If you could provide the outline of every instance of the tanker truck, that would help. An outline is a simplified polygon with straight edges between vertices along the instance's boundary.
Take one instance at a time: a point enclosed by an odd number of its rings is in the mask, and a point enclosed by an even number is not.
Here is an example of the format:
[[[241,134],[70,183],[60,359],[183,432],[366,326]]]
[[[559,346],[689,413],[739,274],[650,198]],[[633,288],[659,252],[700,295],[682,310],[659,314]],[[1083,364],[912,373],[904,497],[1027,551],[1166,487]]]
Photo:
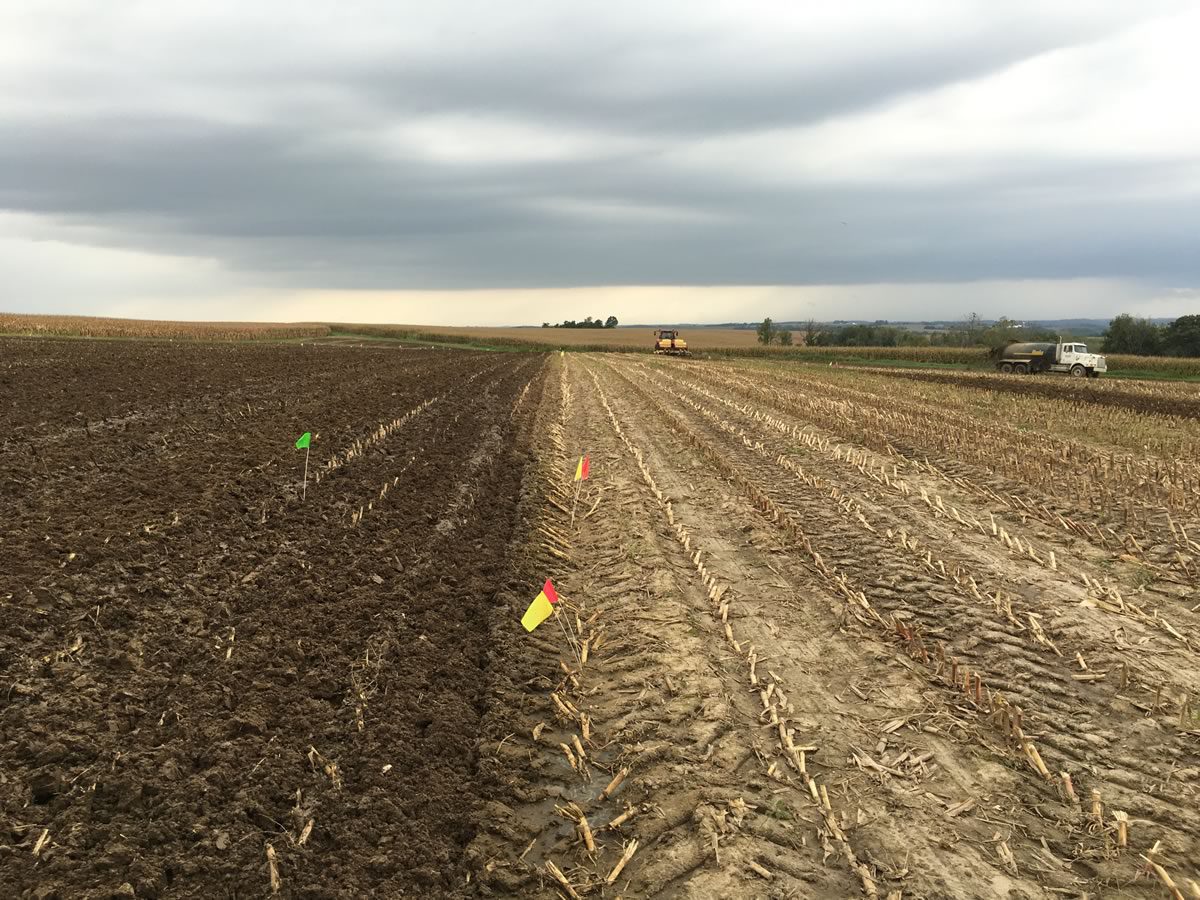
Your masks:
[[[1025,374],[1045,372],[1067,373],[1074,377],[1097,377],[1108,370],[1104,355],[1089,353],[1086,345],[1081,343],[1012,343],[994,352],[995,367],[1004,374]]]

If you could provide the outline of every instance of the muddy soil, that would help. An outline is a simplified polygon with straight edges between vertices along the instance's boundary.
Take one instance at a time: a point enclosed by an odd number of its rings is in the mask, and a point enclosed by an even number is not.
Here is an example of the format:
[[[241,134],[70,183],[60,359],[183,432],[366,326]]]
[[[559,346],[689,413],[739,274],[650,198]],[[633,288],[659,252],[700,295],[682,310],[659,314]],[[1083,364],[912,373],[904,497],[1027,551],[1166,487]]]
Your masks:
[[[545,357],[300,346],[177,346],[154,343],[5,341],[5,444],[0,463],[5,528],[0,551],[0,880],[11,897],[233,897],[277,894],[284,897],[460,896],[473,890],[464,856],[487,796],[479,774],[477,740],[494,671],[506,666],[489,639],[500,593],[524,586],[511,554],[526,466],[527,432]],[[303,454],[290,446],[304,429],[314,431],[308,486],[302,491]]]

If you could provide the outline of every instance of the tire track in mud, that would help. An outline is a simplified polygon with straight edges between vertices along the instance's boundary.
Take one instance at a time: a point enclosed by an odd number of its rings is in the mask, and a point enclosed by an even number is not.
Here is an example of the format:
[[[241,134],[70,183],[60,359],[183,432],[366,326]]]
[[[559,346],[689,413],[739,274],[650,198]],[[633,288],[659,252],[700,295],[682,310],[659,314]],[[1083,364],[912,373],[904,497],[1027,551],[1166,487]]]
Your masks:
[[[999,640],[1011,654],[1017,657],[1019,663],[1023,656],[1027,661],[1028,676],[1044,680],[1048,675],[1058,681],[1056,693],[1065,693],[1063,685],[1072,683],[1063,677],[1067,675],[1071,679],[1090,683],[1104,676],[1102,672],[1099,676],[1094,671],[1083,674],[1069,671],[1056,675],[1047,672],[1046,665],[1051,668],[1060,667],[1067,662],[1062,653],[1052,644],[1048,644],[1058,656],[1040,660],[1028,645],[1023,645],[1019,638],[1021,632],[1026,631],[1012,615],[1011,607],[1005,609],[1009,622],[1017,628],[1016,632],[1009,628],[1006,633],[983,632],[983,637],[988,640]],[[1169,662],[1160,663],[1162,668],[1172,673],[1174,677],[1167,680],[1147,677],[1145,672],[1139,673],[1143,689],[1147,694],[1147,703],[1165,686],[1171,685],[1173,680],[1179,676],[1178,668],[1180,664],[1186,665],[1189,660],[1187,654],[1177,655],[1174,666]],[[1082,650],[1086,650],[1094,665],[1097,659],[1104,660],[1104,654],[1097,652],[1096,640],[1103,641],[1105,637],[1102,626],[1093,630],[1091,642],[1086,639],[1076,640],[1075,644]],[[1130,671],[1127,660],[1121,657],[1110,658],[1110,671],[1119,666],[1121,671],[1121,689],[1128,693]],[[1108,703],[1110,699],[1109,692],[1085,691],[1086,685],[1081,683],[1077,689],[1081,694],[1087,694],[1086,699],[1104,704]],[[1003,688],[1010,694],[1022,695],[1029,701],[1029,693],[1010,681],[998,681],[993,678],[993,683]],[[1034,619],[1030,617],[1029,622],[1039,643],[1045,645],[1049,643],[1041,627]],[[1183,677],[1182,692],[1184,696],[1195,689],[1194,676],[1191,672]],[[711,411],[696,405],[694,409],[720,424],[720,420]],[[967,595],[962,588],[958,575],[962,572],[956,564],[955,569],[955,581],[958,587],[958,593],[966,599]],[[1126,704],[1126,718],[1136,718],[1141,716],[1133,705]],[[764,455],[772,455],[781,449],[786,451],[786,447],[773,449],[770,454],[766,453],[760,444],[754,444],[755,449]],[[970,583],[975,598],[981,600],[973,578]],[[1070,705],[1065,704],[1054,704],[1063,712],[1070,712]],[[873,531],[870,524],[858,513],[861,525]],[[685,403],[695,403],[676,393],[676,398]],[[1082,660],[1082,655],[1076,650],[1075,660]],[[939,562],[943,577],[945,577],[945,567]],[[932,573],[934,568],[929,565],[927,557],[925,563]],[[661,386],[664,391],[671,392],[669,387]],[[936,618],[936,614],[930,611],[928,616]],[[731,433],[728,425],[721,425],[726,429]],[[889,528],[888,535],[892,536]],[[1133,649],[1127,645],[1126,649]],[[834,493],[839,493],[835,488]],[[1178,634],[1172,630],[1172,634]]]
[[[1110,576],[1097,574],[1097,567],[1111,568],[1114,562],[1107,544],[1097,545],[1106,547],[1102,553],[1095,552],[1085,553],[1067,543],[1059,543],[1059,552],[1063,554],[1064,566],[1057,566],[1044,549],[1043,556],[1038,556],[1034,551],[1032,542],[1026,537],[1023,544],[1020,536],[1024,526],[1029,526],[1027,511],[1021,513],[1023,526],[1018,526],[1009,521],[1000,520],[1012,534],[1008,534],[1003,527],[997,529],[994,516],[995,510],[984,508],[993,518],[992,529],[994,538],[998,538],[1002,544],[1045,569],[1040,575],[1045,578],[1064,577],[1067,570],[1076,572],[1090,593],[1085,602],[1088,607],[1132,617],[1141,623],[1158,628],[1173,639],[1188,644],[1188,640],[1164,617],[1163,612],[1169,613],[1176,622],[1180,622],[1179,616],[1192,629],[1196,620],[1195,609],[1190,608],[1180,588],[1186,590],[1187,586],[1176,573],[1172,573],[1151,564],[1144,558],[1135,558],[1123,553],[1119,557],[1120,565],[1128,564],[1136,579],[1148,569],[1152,569],[1155,576],[1165,581],[1170,590],[1155,589],[1154,593],[1159,597],[1160,601],[1150,600],[1161,605],[1147,613],[1131,601],[1127,603]],[[937,492],[938,487],[931,483],[930,490],[937,502],[937,510],[922,487],[921,493],[928,510],[915,505],[918,515],[930,515],[936,518],[940,512],[946,525],[952,528],[957,526],[946,517],[947,510]],[[970,482],[958,478],[950,479],[926,463],[925,467],[919,467],[922,472],[928,470],[936,474],[941,482],[940,489]],[[886,481],[886,470],[880,475],[861,465],[856,468],[865,476],[872,478],[878,484]],[[765,415],[765,420],[786,433],[787,429],[783,421]],[[743,406],[728,400],[721,400],[744,415],[747,411]],[[843,466],[842,472],[852,481],[857,477],[848,467]],[[959,530],[967,529],[968,533],[971,526],[956,516]],[[852,452],[856,455],[862,453],[862,461],[869,461],[870,456],[856,447]],[[986,531],[975,518],[971,516],[971,523],[986,535]],[[1063,537],[1051,531],[1046,537],[1061,542]],[[985,500],[989,496],[1007,503],[992,492],[980,494]],[[963,505],[964,510],[970,508],[969,502],[960,498],[957,502]],[[1176,605],[1169,609],[1163,609],[1162,600]],[[1072,523],[1059,517],[1059,524],[1065,527]],[[840,464],[841,460],[840,444],[837,454]],[[1141,593],[1145,590],[1144,586],[1134,592]],[[1138,600],[1144,605],[1148,601]],[[1032,573],[1036,579],[1039,573]],[[1078,559],[1070,559],[1073,554]],[[810,426],[806,423],[805,432]],[[1041,511],[1048,514],[1044,507]],[[809,445],[818,445],[817,441]],[[1089,536],[1083,533],[1085,539]]]
[[[659,496],[649,504],[643,475],[630,455],[626,439],[596,406],[593,388],[584,380],[577,392],[588,399],[586,427],[592,443],[602,446],[616,479],[621,516],[606,520],[597,536],[608,548],[620,548],[615,560],[598,559],[593,569],[620,576],[612,602],[614,623],[625,631],[613,644],[604,676],[618,678],[617,696],[609,698],[612,739],[622,742],[631,784],[625,793],[641,797],[636,832],[644,857],[632,872],[631,896],[657,896],[665,892],[699,896],[733,896],[756,889],[765,877],[780,890],[810,886],[822,877],[817,843],[809,845],[803,830],[815,824],[772,792],[781,790],[764,772],[764,745],[755,733],[762,712],[735,659],[720,645],[709,585],[696,583],[695,565],[681,545],[678,532],[665,530]],[[621,690],[636,691],[636,700],[621,702]],[[630,546],[630,529],[641,538]],[[629,583],[637,584],[638,592],[629,596]],[[647,690],[660,695],[647,700]]]
[[[1115,590],[1101,591],[1098,576],[1088,577],[1083,563],[1064,554],[1062,566],[1049,551],[1044,558],[994,525],[991,543],[977,536],[988,532],[967,506],[965,520],[954,505],[947,508],[938,494],[936,505],[921,487],[923,505],[907,500],[914,495],[903,481],[892,482],[884,471],[879,475],[869,471],[861,460],[843,452],[817,454],[791,443],[801,431],[800,426],[763,415],[665,372],[658,372],[673,384],[686,386],[699,396],[682,395],[647,372],[651,381],[714,422],[722,418],[704,403],[735,411],[742,430],[750,428],[763,438],[779,466],[798,475],[809,488],[847,499],[865,526],[900,535],[902,545],[931,560],[933,553],[908,540],[907,531],[921,532],[941,556],[938,573],[928,561],[925,568],[944,577],[947,562],[956,574],[955,581],[964,597],[959,576],[969,575],[970,597],[983,602],[980,592],[995,595],[997,613],[1003,607],[1007,623],[1017,630],[1006,638],[1020,646],[1019,635],[1031,631],[1039,648],[1054,650],[1060,664],[1080,657],[1074,655],[1086,649],[1092,668],[1104,671],[1121,668],[1123,686],[1128,686],[1133,645],[1151,642],[1157,662],[1150,669],[1143,653],[1136,677],[1151,698],[1164,683],[1175,684],[1191,657],[1194,614],[1182,609],[1175,620],[1185,632],[1181,633],[1156,611],[1152,617]],[[1121,654],[1107,647],[1109,625],[1133,631]],[[905,511],[898,513],[882,502],[880,489],[885,483]],[[1081,574],[1088,591],[1081,591],[1064,575],[1066,568]],[[1196,693],[1199,685],[1190,672],[1176,692]],[[794,460],[798,451],[812,478]],[[1010,555],[998,558],[992,549],[1007,550]],[[1062,644],[1068,651],[1065,655],[1055,644]],[[1011,608],[1019,602],[1016,619]],[[1092,681],[1094,675],[1079,676]]]
[[[934,531],[934,546],[967,551],[965,559],[983,562],[991,571],[1013,569],[1018,587],[1003,598],[997,595],[993,598],[1011,619],[1011,601],[1019,600],[1045,608],[1044,597],[1065,595],[1081,605],[1078,609],[1052,602],[1048,613],[1064,633],[1093,653],[1097,645],[1110,648],[1105,654],[1121,671],[1122,690],[1132,681],[1141,683],[1145,696],[1134,704],[1151,703],[1164,687],[1177,686],[1167,694],[1178,699],[1186,693],[1194,694],[1193,676],[1185,675],[1180,686],[1180,672],[1190,672],[1192,640],[1200,620],[1174,582],[1147,594],[1144,587],[1126,599],[1108,574],[1097,574],[1097,568],[1112,569],[1113,559],[1093,553],[1076,555],[1077,551],[1060,545],[1061,566],[1050,550],[1038,555],[1027,536],[1022,542],[1020,529],[1001,519],[1000,528],[992,516],[992,541],[1017,554],[1005,564],[985,546],[970,553],[973,527],[986,537],[988,532],[971,512],[970,501],[954,497],[945,505],[937,491],[945,486],[929,484],[936,505],[922,486],[923,507],[909,500],[910,511]],[[904,480],[892,481],[883,465],[877,473],[868,452],[839,444],[832,448],[807,429],[758,411],[750,418],[750,409],[676,376],[676,383],[687,384],[715,405],[734,410],[751,428],[776,429],[775,442],[784,441],[779,463],[788,468],[798,468],[786,455],[800,451],[806,464],[828,472],[836,458],[838,471],[828,478],[860,485],[860,501],[865,494],[868,504],[884,485],[904,502],[912,493]],[[1066,579],[1066,571],[1075,572],[1087,589],[1082,593]],[[1135,575],[1145,563],[1122,555],[1120,565],[1128,560]],[[791,447],[790,438],[803,438],[804,447]],[[959,514],[956,502],[968,511],[966,521]],[[1107,635],[1109,624],[1119,632],[1115,639]],[[1040,630],[1035,626],[1033,635],[1044,644]],[[904,536],[904,523],[892,527]],[[1150,656],[1142,645],[1154,642]],[[1092,680],[1096,673],[1072,676]],[[971,581],[972,595],[979,599],[975,583]],[[1028,561],[1038,564],[1040,571],[1031,569]],[[807,450],[822,451],[817,459]],[[965,563],[960,555],[956,567]],[[955,530],[965,539],[955,539]],[[1137,668],[1129,666],[1136,657]]]
[[[824,822],[825,830],[817,830],[829,855],[835,843],[852,876],[858,879],[865,896],[878,897],[875,878],[865,865],[860,862],[836,817],[825,784],[819,784],[808,770],[806,754],[817,751],[817,747],[797,747],[794,738],[795,728],[789,728],[789,705],[784,693],[784,681],[773,674],[761,692],[763,707],[770,715],[770,725],[778,729],[779,738],[778,757],[767,763],[766,753],[756,746],[759,763],[767,776],[775,776],[781,758],[794,767],[809,793],[803,802],[812,804]],[[644,459],[641,449],[627,436],[596,375],[588,370],[612,427],[628,454],[636,460],[644,481],[668,521],[675,526],[677,539],[685,551],[691,551],[691,533],[682,520],[676,518],[671,501],[665,497]],[[729,600],[725,599],[728,583],[709,575],[707,567],[701,561],[705,548],[697,547],[693,562],[707,589],[712,603],[718,604],[727,640],[739,657],[745,655],[751,687],[758,687],[757,656],[753,643],[744,650],[735,637],[729,619]],[[765,877],[772,871],[754,862],[756,873]],[[708,566],[713,565],[716,557],[710,552],[707,558]],[[793,788],[794,795],[805,796],[799,788]],[[718,861],[717,848],[713,845],[714,859]]]
[[[574,531],[565,510],[558,524],[568,533],[572,560],[556,576],[560,598],[587,633],[582,664],[562,646],[558,630],[545,631],[547,651],[569,664],[553,686],[559,715],[528,722],[521,733],[507,735],[503,743],[513,766],[525,754],[539,760],[543,790],[529,806],[500,812],[513,839],[509,862],[491,861],[488,883],[524,897],[530,895],[531,877],[540,875],[547,891],[562,887],[561,878],[582,894],[603,885],[629,848],[637,847],[618,879],[625,897],[700,890],[703,896],[735,896],[742,881],[762,878],[742,862],[751,812],[744,797],[755,798],[740,773],[752,754],[742,735],[758,711],[739,688],[732,692],[722,678],[723,661],[705,653],[700,615],[708,616],[706,597],[685,576],[690,563],[657,521],[657,510],[646,508],[639,476],[622,462],[622,451],[578,384],[572,389],[563,371],[561,431],[564,436],[551,467],[560,476],[570,469],[564,445],[587,447],[593,460],[593,477],[580,505]],[[581,723],[586,766],[569,767],[559,749],[581,739]],[[725,864],[719,873],[698,870],[714,855]],[[786,845],[794,825],[784,821],[774,833]],[[601,796],[615,772],[623,776],[617,790]],[[594,850],[583,839],[579,818],[586,820]],[[557,494],[570,505],[569,481]]]
[[[976,482],[979,474],[951,475],[945,470],[955,468],[955,464],[943,462],[941,471],[927,461],[900,458],[907,480],[926,485],[944,514],[940,491],[945,491],[953,512],[955,503],[967,510],[981,500],[992,521],[994,536],[1044,567],[1075,571],[1090,593],[1086,605],[1102,611],[1128,615],[1179,640],[1184,640],[1173,624],[1196,623],[1195,569],[1177,549],[1168,569],[1151,561],[1135,545],[1123,546],[1115,532],[1108,537],[1093,526],[1094,534],[1073,520],[1053,512],[1045,504],[1031,505],[1007,490],[1004,495]],[[791,414],[802,414],[801,408],[783,399],[781,394],[735,376],[718,385],[733,389],[742,397],[766,403],[769,410],[785,409]],[[1038,534],[1041,541],[1055,544],[1065,563],[1058,568],[1044,548],[1039,558],[1027,534],[1039,520],[1051,528]],[[861,459],[863,473],[878,481],[887,482],[886,467],[876,474],[868,452],[852,445],[846,452]],[[1151,659],[1141,662],[1156,677],[1148,679],[1156,684],[1173,677],[1171,670]],[[802,415],[805,425],[801,437],[812,447],[823,448],[824,440],[809,433],[813,425]],[[886,441],[884,462],[895,465],[897,450]],[[1117,575],[1126,593],[1139,596],[1137,602],[1126,602],[1113,576]],[[1171,523],[1172,533],[1182,547],[1187,532]],[[922,496],[932,514],[936,514],[923,487]],[[693,366],[688,373],[694,380],[701,377]],[[766,417],[774,425],[781,424],[774,414]],[[1022,524],[1016,525],[1011,516],[1019,516]],[[835,450],[841,457],[841,443]],[[1079,547],[1079,537],[1087,543]]]
[[[875,890],[874,879],[892,874],[899,885],[906,882],[900,865],[887,866],[885,859],[902,859],[910,852],[927,864],[912,883],[929,888],[935,884],[972,883],[983,877],[1009,878],[984,857],[962,847],[950,858],[942,858],[934,843],[912,842],[912,824],[941,818],[937,812],[953,805],[928,792],[917,791],[915,797],[890,786],[870,783],[863,773],[876,763],[860,745],[869,743],[878,752],[876,741],[888,744],[887,737],[849,723],[860,720],[846,708],[850,705],[829,691],[829,684],[838,682],[842,670],[830,667],[829,658],[836,659],[839,666],[857,666],[871,684],[887,682],[889,691],[908,691],[913,698],[919,698],[906,671],[892,672],[890,676],[863,662],[842,642],[825,638],[819,621],[789,621],[790,628],[779,629],[767,617],[788,619],[797,610],[811,610],[811,602],[798,607],[782,598],[800,593],[825,594],[817,587],[779,584],[784,593],[758,585],[738,561],[748,553],[725,540],[705,520],[696,520],[694,525],[684,526],[681,509],[698,510],[688,501],[686,508],[677,493],[654,487],[654,475],[645,474],[652,493],[664,506],[664,514],[681,530],[687,546],[695,536],[703,535],[706,550],[702,560],[698,556],[693,563],[712,592],[716,583],[738,585],[728,591],[729,598],[738,598],[732,606],[723,593],[714,605],[722,614],[715,623],[719,633],[724,626],[726,640],[741,651],[743,663],[748,665],[751,679],[762,678],[753,690],[773,719],[782,716],[785,721],[800,708],[800,722],[806,734],[823,734],[819,762],[788,751],[794,735],[782,727],[775,750],[766,754],[766,747],[756,741],[756,754],[761,754],[771,783],[786,784],[792,802],[809,803],[824,827],[817,830],[815,844],[835,840],[850,854],[846,861],[856,884],[842,886],[840,893]],[[657,414],[624,416],[619,412],[633,396],[622,388],[619,400],[600,397],[616,411],[612,427],[624,432],[631,428],[638,432],[637,444],[654,447],[670,433],[670,420]],[[941,762],[932,764],[935,770],[942,764],[958,773],[971,770],[971,763],[965,768],[952,742],[946,740],[931,751],[923,745],[919,752],[896,754],[902,768],[908,756],[927,761],[936,756]],[[878,727],[894,735],[910,717],[896,718],[896,709],[878,708],[864,698],[854,706],[873,711]],[[857,819],[847,819],[849,807],[836,811],[830,800],[835,785],[857,804]],[[692,455],[687,449],[657,450],[656,459],[675,459],[677,466]],[[853,832],[853,844],[865,848],[872,865],[869,869],[856,860],[845,832]],[[785,577],[778,567],[759,557],[754,564],[776,580]],[[906,825],[893,819],[896,804],[902,802],[914,819]],[[819,889],[836,892],[829,871],[817,874]],[[822,596],[822,604],[831,607],[825,626],[836,621],[836,600]],[[899,781],[908,774],[895,769],[890,774],[880,767],[884,782]],[[650,435],[640,423],[657,422],[663,427],[662,437]],[[853,760],[857,767],[848,773],[835,763],[840,756]],[[925,702],[919,699],[911,717],[925,717]],[[821,770],[820,783],[830,785],[829,791],[820,790],[811,773]],[[680,477],[663,468],[659,474],[673,482]],[[685,480],[695,478],[697,461],[693,460]],[[732,622],[743,636],[739,643],[729,629]],[[628,450],[643,465],[636,444]],[[975,779],[967,778],[964,785],[969,789],[976,788]],[[970,831],[966,819],[951,823]],[[812,677],[814,668],[822,673],[828,681]],[[906,743],[908,729],[894,739]],[[770,699],[775,694],[780,705],[777,712]],[[718,515],[728,518],[727,501]],[[750,551],[750,558],[757,558],[762,551]],[[785,857],[774,856],[773,860],[778,866]],[[766,723],[773,733],[779,726]],[[765,758],[780,754],[768,764]],[[753,645],[747,649],[747,633]],[[981,840],[992,837],[990,830]],[[939,730],[930,726],[930,735]],[[979,785],[988,779],[978,777]],[[826,842],[826,855],[832,850]],[[921,741],[931,737],[922,733]],[[659,499],[659,493],[670,499]]]
[[[651,396],[644,385],[623,374],[626,395],[638,394],[655,410],[646,417],[691,432],[718,457],[741,469],[747,483],[767,485],[764,501],[772,508],[805,522],[806,531],[816,521],[821,526],[809,535],[822,554],[869,585],[873,603],[901,614],[925,615],[931,619],[925,633],[933,636],[964,613],[963,605],[934,581],[926,579],[892,548],[833,513],[828,503],[811,502],[799,507],[795,498],[771,485],[779,479],[765,460],[752,458],[761,447],[743,437],[740,441],[686,410],[666,411],[658,396]],[[1105,799],[1142,820],[1146,826],[1163,828],[1165,843],[1185,858],[1194,850],[1195,833],[1186,811],[1189,804],[1184,798],[1195,793],[1194,780],[1184,783],[1182,797],[1151,796],[1140,789],[1144,783],[1161,783],[1166,774],[1161,764],[1115,753],[1123,735],[1111,720],[1099,726],[1071,725],[1081,712],[1086,723],[1097,706],[1077,696],[1075,703],[1065,703],[1045,691],[1046,682],[1054,683],[1055,673],[1038,667],[1035,660],[1028,660],[1029,680],[1014,681],[991,674],[985,682],[1037,700],[1039,707],[1024,720],[1023,734],[1036,736],[1039,743],[1054,747],[1059,758],[1068,760],[1076,775],[1106,769],[1104,776],[1096,779]],[[1154,723],[1134,724],[1142,740],[1151,739],[1155,754],[1173,761],[1172,768],[1185,773],[1194,772],[1194,750],[1185,737]],[[1006,655],[1015,655],[1003,645],[996,647],[950,626],[950,647],[970,658],[981,654],[1003,672],[1012,670]],[[879,583],[864,567],[875,556],[875,571],[902,573],[907,586],[897,595],[893,586]],[[951,612],[936,613],[902,600],[905,590],[935,599]],[[1071,855],[1069,844],[1059,841],[1060,854]],[[1055,687],[1069,689],[1075,685],[1059,680]],[[1052,793],[1041,798],[1053,803]]]

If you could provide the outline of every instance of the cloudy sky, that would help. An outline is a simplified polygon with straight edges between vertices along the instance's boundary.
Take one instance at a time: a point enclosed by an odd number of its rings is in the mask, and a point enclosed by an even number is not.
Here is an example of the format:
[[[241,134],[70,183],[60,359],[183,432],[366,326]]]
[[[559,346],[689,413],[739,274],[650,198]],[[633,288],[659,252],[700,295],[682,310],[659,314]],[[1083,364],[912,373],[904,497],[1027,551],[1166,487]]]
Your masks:
[[[1167,316],[1200,310],[1200,53],[1200,7],[1175,0],[846,0],[836,3],[675,0],[439,0],[435,2],[88,0],[6,0],[0,6],[0,310],[180,318],[510,324],[613,313],[630,322],[824,318],[954,318],[973,310],[988,316],[1106,316],[1121,311]]]

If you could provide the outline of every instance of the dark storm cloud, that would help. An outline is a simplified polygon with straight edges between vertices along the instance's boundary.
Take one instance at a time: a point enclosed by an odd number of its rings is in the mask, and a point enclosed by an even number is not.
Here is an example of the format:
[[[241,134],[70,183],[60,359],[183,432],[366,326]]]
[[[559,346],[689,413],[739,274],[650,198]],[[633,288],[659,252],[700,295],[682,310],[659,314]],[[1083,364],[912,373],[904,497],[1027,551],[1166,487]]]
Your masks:
[[[691,34],[680,6],[681,38],[669,30],[524,33],[514,40],[489,41],[460,26],[414,51],[314,54],[256,58],[244,43],[231,42],[229,63],[158,60],[143,72],[119,59],[79,63],[62,78],[28,86],[34,99],[46,93],[46,108],[0,107],[0,208],[93,227],[93,239],[144,250],[215,259],[263,283],[310,288],[558,287],[617,284],[787,284],[1096,276],[1196,278],[1200,261],[1192,238],[1199,220],[1191,189],[1171,191],[1163,185],[1196,183],[1190,163],[1154,155],[1093,155],[1049,147],[1006,157],[1004,148],[971,148],[977,170],[938,172],[901,157],[883,177],[791,171],[809,147],[806,128],[890,109],[908,98],[983,78],[1034,57],[1117,33],[1130,22],[1081,25],[1067,18],[943,30],[920,20],[892,40],[840,38],[825,45],[818,34],[764,47],[735,35]],[[691,155],[743,135],[768,142],[696,162]],[[849,150],[889,146],[899,136],[867,126]],[[99,102],[87,93],[91,73],[98,92],[116,91]],[[195,84],[203,88],[192,103],[177,101]],[[772,133],[794,136],[773,148]]]
[[[879,104],[894,98],[984,74],[1060,45],[1055,34],[1037,33],[997,37],[986,45],[935,44],[927,40],[859,51],[852,58],[821,61],[798,56],[763,63],[744,58],[739,65],[714,65],[678,49],[679,64],[693,67],[685,84],[671,77],[656,83],[654,72],[646,72],[646,83],[615,88],[605,82],[621,74],[626,56],[638,57],[637,48],[606,47],[599,51],[560,51],[524,58],[496,54],[451,68],[444,60],[410,62],[394,60],[327,74],[332,79],[360,92],[392,115],[410,115],[433,110],[504,112],[546,124],[695,138],[741,130],[798,126]]]

